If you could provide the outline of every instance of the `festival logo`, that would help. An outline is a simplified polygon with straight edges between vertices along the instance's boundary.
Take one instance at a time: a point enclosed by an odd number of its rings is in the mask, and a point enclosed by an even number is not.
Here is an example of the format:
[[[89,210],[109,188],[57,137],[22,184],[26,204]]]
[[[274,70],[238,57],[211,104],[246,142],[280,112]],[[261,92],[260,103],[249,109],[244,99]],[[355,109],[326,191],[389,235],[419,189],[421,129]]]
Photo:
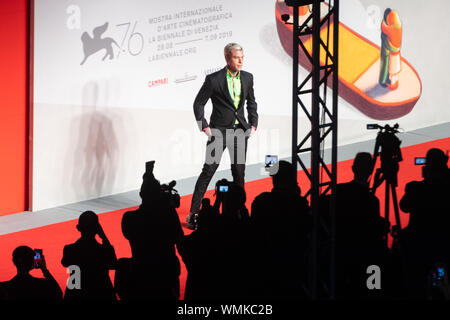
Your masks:
[[[80,65],[83,65],[90,56],[99,51],[105,50],[105,54],[102,59],[103,62],[108,57],[110,60],[114,59],[114,55],[113,44],[120,48],[116,41],[110,37],[106,37],[102,38],[101,36],[104,34],[108,27],[108,21],[102,25],[94,28],[93,31],[93,37],[89,36],[88,32],[83,32],[81,39],[83,47],[84,57]]]

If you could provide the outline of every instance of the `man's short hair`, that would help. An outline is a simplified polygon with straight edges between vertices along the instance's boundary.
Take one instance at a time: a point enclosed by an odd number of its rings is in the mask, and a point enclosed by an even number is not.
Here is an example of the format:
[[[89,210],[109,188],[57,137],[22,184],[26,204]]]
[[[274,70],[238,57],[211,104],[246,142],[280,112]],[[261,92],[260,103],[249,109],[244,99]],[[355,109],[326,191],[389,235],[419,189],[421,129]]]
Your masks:
[[[236,43],[229,43],[225,46],[224,51],[224,55],[226,56],[230,55],[233,50],[243,50],[242,46]]]
[[[297,184],[296,169],[294,165],[289,162],[284,160],[280,160],[278,163],[278,170],[272,177],[273,186],[276,187],[287,186],[291,187],[295,187],[299,184]]]
[[[96,232],[98,228],[99,222],[98,216],[92,211],[89,210],[84,212],[79,216],[78,223],[78,227],[79,231],[96,233],[94,232]]]
[[[371,154],[367,152],[358,152],[355,157],[353,162],[352,169],[355,174],[357,174],[369,177],[373,171],[374,167],[373,159]]]
[[[33,265],[34,259],[34,254],[35,256],[34,250],[27,246],[20,246],[15,249],[14,250],[12,255],[13,257],[13,262],[16,267],[20,268],[24,268],[31,269]]]
[[[447,169],[447,164],[449,157],[440,149],[436,148],[432,148],[427,151],[426,158],[426,162],[425,166],[430,169],[434,171],[448,170]]]

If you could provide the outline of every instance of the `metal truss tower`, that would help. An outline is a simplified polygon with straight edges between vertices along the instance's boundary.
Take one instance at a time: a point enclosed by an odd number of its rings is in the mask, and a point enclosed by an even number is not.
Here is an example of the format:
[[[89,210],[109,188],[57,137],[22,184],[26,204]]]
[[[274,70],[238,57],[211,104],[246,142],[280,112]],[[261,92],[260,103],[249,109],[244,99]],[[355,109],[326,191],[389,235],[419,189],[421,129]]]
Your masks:
[[[311,186],[306,195],[310,197],[310,203],[314,222],[311,240],[310,262],[308,275],[309,283],[309,293],[312,299],[324,298],[335,299],[335,195],[337,176],[337,144],[338,84],[338,65],[339,25],[339,0],[285,0],[286,5],[292,8],[292,20],[290,15],[283,15],[282,19],[287,24],[292,24],[293,46],[292,135],[292,162],[295,166],[299,164],[310,181]],[[325,250],[329,257],[329,261],[325,265],[319,266],[319,252],[324,252],[323,243],[319,239],[319,233],[322,228],[319,213],[319,197],[325,194],[330,194],[330,224],[325,227],[328,241]],[[298,144],[299,133],[298,129],[299,109],[303,111],[310,123],[310,130]],[[331,136],[331,165],[326,165],[323,152],[325,143]],[[299,61],[310,73],[303,79],[299,80]],[[310,153],[311,157],[310,170],[300,156],[305,153]],[[299,8],[305,13],[304,6],[308,6],[308,12],[301,17],[304,22],[300,23]],[[332,89],[332,101],[327,101],[327,86]],[[311,100],[311,107],[307,107],[307,100]]]

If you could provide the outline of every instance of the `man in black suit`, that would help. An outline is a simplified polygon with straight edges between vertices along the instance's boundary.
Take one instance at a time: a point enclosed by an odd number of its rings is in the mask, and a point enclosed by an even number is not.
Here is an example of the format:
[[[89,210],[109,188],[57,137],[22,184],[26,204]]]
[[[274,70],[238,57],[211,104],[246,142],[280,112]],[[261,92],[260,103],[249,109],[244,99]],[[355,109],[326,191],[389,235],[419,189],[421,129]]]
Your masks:
[[[219,165],[223,151],[227,148],[229,152],[231,161],[231,169],[234,182],[244,187],[245,161],[248,138],[253,135],[256,130],[258,122],[257,105],[254,95],[252,74],[242,70],[244,56],[242,47],[235,43],[230,43],[224,47],[224,53],[227,64],[225,68],[207,76],[203,85],[198,93],[193,105],[195,117],[199,127],[208,137],[206,156],[206,160],[201,173],[196,183],[189,214],[187,218],[188,227],[193,227],[194,216],[198,213],[203,196],[213,176]],[[213,107],[209,125],[204,116],[204,106],[211,99]],[[244,108],[245,100],[247,104],[248,122],[245,117]]]

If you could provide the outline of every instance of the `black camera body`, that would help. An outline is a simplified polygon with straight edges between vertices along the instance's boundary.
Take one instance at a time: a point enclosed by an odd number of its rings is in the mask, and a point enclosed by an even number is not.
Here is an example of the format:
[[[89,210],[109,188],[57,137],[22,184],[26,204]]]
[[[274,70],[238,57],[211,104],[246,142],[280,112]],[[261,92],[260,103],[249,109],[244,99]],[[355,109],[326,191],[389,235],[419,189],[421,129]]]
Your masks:
[[[160,186],[160,190],[162,195],[165,196],[168,201],[170,206],[174,208],[179,208],[180,204],[180,196],[177,190],[173,188],[176,184],[176,183],[175,179],[168,184],[163,184]],[[155,161],[153,160],[154,161],[150,161],[146,162],[145,170],[144,179],[153,179],[157,180],[154,177],[153,172]]]
[[[375,166],[378,157],[380,157],[381,163],[380,168],[376,169],[371,190],[372,194],[374,194],[379,186],[384,182],[385,182],[387,193],[388,196],[392,191],[392,197],[394,208],[396,224],[393,228],[392,236],[395,234],[394,227],[401,228],[399,212],[397,200],[396,188],[398,185],[398,180],[399,162],[403,161],[402,153],[400,148],[401,140],[396,135],[398,132],[399,125],[397,123],[392,127],[388,125],[382,126],[375,124],[368,124],[366,129],[379,129],[375,144],[373,159],[373,166]],[[386,197],[385,218],[389,222],[389,197]]]
[[[176,183],[175,179],[168,184],[162,184],[161,186],[161,190],[164,195],[167,196],[170,206],[174,208],[179,208],[180,204],[180,196],[177,190],[173,188],[176,184]]]
[[[400,132],[398,130],[399,126],[398,123],[392,127],[387,124],[384,126],[382,126],[378,124],[367,124],[366,126],[367,130],[374,130],[379,129],[382,133],[384,129],[384,133],[396,133]]]
[[[381,161],[381,167],[385,174],[386,173],[392,175],[398,171],[398,162],[401,162],[403,160],[401,150],[400,148],[401,142],[395,134],[399,132],[398,129],[400,125],[396,124],[392,127],[388,125],[382,126],[375,124],[368,124],[367,127],[368,130],[379,129],[378,135],[377,135],[374,153],[375,161],[379,154],[380,155]]]

